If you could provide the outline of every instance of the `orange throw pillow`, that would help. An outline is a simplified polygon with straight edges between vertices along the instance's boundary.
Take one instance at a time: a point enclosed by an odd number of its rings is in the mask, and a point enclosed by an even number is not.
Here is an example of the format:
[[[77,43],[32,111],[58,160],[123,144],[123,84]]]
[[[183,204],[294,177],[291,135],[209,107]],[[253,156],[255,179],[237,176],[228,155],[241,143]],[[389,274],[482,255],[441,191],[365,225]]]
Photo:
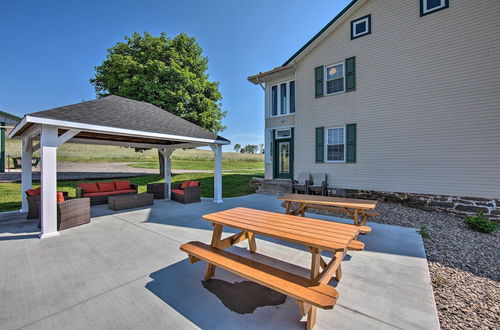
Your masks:
[[[132,189],[130,181],[114,181],[115,190],[128,190]]]
[[[57,203],[65,202],[64,201],[64,196],[62,192],[57,192]]]
[[[35,189],[28,189],[27,192],[28,195],[31,196],[41,195],[41,187],[39,187]]]
[[[97,185],[99,189],[99,192],[104,192],[115,191],[115,187],[114,182],[97,182]]]
[[[192,181],[185,181],[181,184],[180,188],[183,189],[184,189],[190,186],[190,182]]]
[[[91,183],[80,183],[76,186],[82,189],[84,193],[90,193],[99,192],[99,189],[96,183],[95,182]]]
[[[190,181],[189,187],[198,186],[199,186],[199,181]]]

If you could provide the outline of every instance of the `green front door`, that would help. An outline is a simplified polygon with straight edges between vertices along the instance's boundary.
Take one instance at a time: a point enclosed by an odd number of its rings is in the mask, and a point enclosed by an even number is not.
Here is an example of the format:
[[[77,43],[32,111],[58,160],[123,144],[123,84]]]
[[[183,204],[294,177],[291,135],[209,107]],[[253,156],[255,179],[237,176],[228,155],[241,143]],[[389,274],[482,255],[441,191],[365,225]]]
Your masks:
[[[293,177],[293,132],[290,138],[275,139],[274,144],[274,155],[273,159],[274,169],[274,178],[287,179],[292,179]]]

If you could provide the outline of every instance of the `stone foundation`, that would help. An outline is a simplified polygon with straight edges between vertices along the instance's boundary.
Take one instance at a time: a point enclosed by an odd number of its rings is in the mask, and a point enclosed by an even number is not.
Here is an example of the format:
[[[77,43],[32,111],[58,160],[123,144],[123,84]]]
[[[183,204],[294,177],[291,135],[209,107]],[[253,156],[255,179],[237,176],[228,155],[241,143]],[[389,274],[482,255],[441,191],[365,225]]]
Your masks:
[[[423,194],[411,193],[384,192],[360,190],[353,190],[348,189],[340,191],[346,197],[353,198],[372,199],[376,199],[381,201],[397,203],[429,211],[441,211],[453,213],[462,217],[473,215],[480,211],[484,212],[485,217],[500,222],[500,200],[496,199],[468,197]]]

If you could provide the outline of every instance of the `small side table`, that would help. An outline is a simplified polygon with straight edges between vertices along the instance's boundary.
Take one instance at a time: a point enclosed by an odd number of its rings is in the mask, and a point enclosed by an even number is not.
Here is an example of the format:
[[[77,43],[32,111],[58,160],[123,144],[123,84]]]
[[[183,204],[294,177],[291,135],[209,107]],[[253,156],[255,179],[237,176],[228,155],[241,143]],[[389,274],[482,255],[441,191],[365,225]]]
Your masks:
[[[154,195],[154,199],[165,199],[165,183],[154,183],[150,184],[147,184],[147,193],[150,193]]]

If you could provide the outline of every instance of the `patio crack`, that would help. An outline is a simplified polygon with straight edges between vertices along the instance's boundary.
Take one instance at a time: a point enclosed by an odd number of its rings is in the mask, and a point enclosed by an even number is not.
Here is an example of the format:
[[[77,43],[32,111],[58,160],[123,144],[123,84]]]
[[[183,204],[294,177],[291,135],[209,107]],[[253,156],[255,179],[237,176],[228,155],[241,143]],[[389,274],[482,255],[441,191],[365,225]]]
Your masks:
[[[369,318],[377,321],[394,328],[404,330],[404,328],[399,327],[393,324],[387,322],[380,319],[354,309],[341,304],[335,304],[338,306],[348,310],[357,314],[359,314]]]

